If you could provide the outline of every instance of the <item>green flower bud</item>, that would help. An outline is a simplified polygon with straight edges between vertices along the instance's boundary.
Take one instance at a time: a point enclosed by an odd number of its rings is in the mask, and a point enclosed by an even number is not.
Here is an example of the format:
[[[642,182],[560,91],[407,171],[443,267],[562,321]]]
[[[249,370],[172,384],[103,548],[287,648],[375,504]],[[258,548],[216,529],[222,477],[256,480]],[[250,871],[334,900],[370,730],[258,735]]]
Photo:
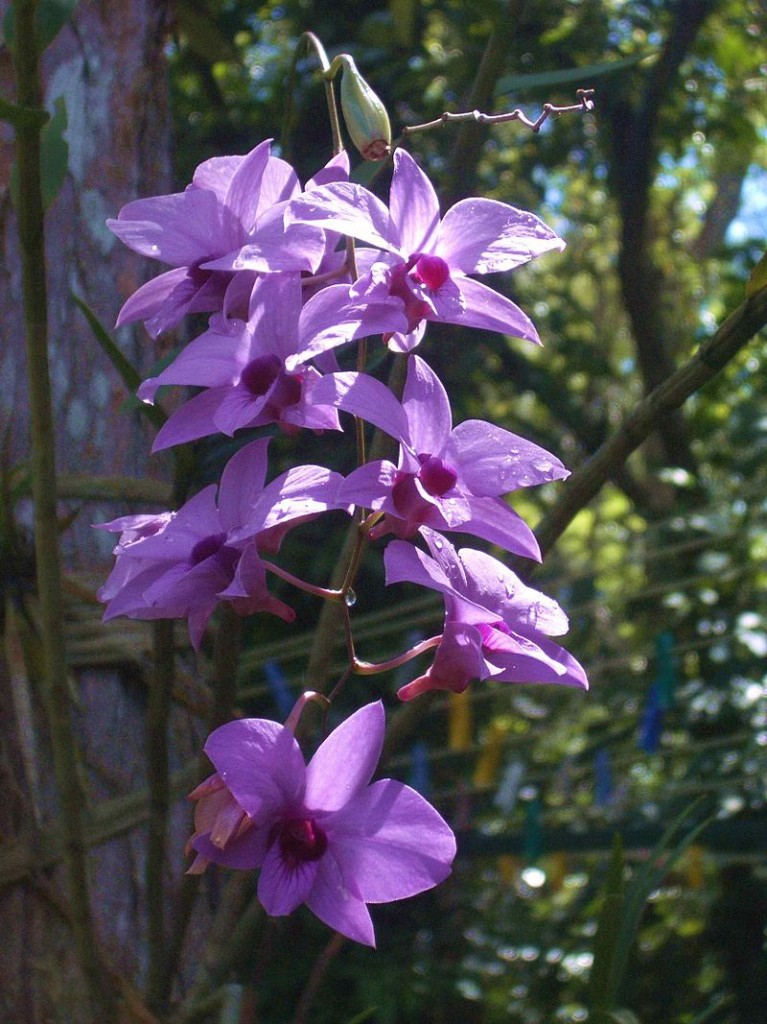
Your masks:
[[[341,106],[347,128],[354,144],[365,160],[375,161],[381,160],[389,155],[391,147],[391,127],[386,109],[381,101],[359,72],[352,57],[344,54],[336,59],[343,67],[340,89]]]

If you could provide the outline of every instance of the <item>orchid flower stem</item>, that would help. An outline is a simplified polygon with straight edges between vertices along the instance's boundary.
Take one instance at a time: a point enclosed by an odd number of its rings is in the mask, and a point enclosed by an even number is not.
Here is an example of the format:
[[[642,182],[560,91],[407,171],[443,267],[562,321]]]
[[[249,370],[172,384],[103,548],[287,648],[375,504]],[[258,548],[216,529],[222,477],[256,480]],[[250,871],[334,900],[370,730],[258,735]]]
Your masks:
[[[46,706],[63,827],[63,850],[75,945],[92,1004],[92,1013],[82,1013],[108,1022],[114,1019],[113,994],[102,966],[91,914],[83,816],[86,804],[78,773],[79,758],[71,720],[71,705],[65,655],[54,441],[57,435],[53,420],[49,366],[46,273],[40,162],[40,121],[31,119],[26,123],[17,122],[15,131],[18,178],[17,201],[31,442],[31,470],[35,517],[35,548],[41,623],[40,638],[44,654]],[[14,10],[16,100],[20,107],[37,110],[42,106],[35,24],[37,0],[15,0]]]
[[[218,923],[222,928],[216,928],[198,975],[181,1007],[171,1019],[174,1024],[190,1024],[204,1016],[210,997],[227,979],[231,970],[235,967],[253,946],[254,941],[263,922],[264,911],[255,894],[243,911],[235,918],[228,914],[222,916]],[[239,901],[242,885],[236,884],[231,887],[235,898]],[[225,932],[223,925],[229,926]]]
[[[353,663],[353,670],[356,675],[374,675],[398,668],[426,651],[436,647],[442,639],[441,634],[420,642],[406,652],[387,661],[373,664],[355,659]]]
[[[346,261],[340,267],[323,273],[308,276],[301,278],[301,284],[302,288],[313,287],[325,284],[341,277],[349,272],[349,267]]]
[[[147,998],[151,1006],[158,1007],[163,1001],[165,993],[166,965],[165,902],[163,885],[170,796],[168,740],[168,726],[175,669],[174,624],[172,620],[158,620],[152,624],[153,646],[153,669],[149,683],[149,693],[146,720],[146,741],[149,806],[145,876],[147,895],[147,933],[149,962],[147,988]]]
[[[297,588],[326,600],[338,603],[343,601],[343,590],[335,590],[317,586],[300,579],[281,567],[272,562],[264,561],[265,567],[276,575]]]
[[[225,602],[221,610],[221,618],[216,632],[213,657],[211,687],[213,695],[209,721],[210,732],[231,718],[237,695],[237,673],[241,646],[242,620]],[[170,995],[189,922],[200,890],[199,877],[185,874],[174,902],[173,912],[170,916],[172,927],[166,941],[166,950],[164,959],[165,971],[162,979],[158,980],[156,994],[149,989],[150,995],[155,994],[157,1003],[161,1006],[166,1003]],[[198,781],[203,779],[210,773],[210,763],[206,756],[201,754]]]
[[[345,937],[336,931],[316,959],[305,988],[298,1003],[292,1024],[303,1024],[307,1021],[309,1012],[318,990],[333,958],[339,953],[346,941]]]
[[[325,76],[330,69],[330,63],[323,45],[317,36],[312,32],[304,32],[299,39],[295,49],[288,82],[286,107],[284,121],[285,127],[282,134],[282,150],[287,153],[287,141],[290,136],[291,119],[298,61],[305,50],[313,49],[319,61],[322,70],[331,129],[333,150],[334,156],[343,151],[343,143],[333,81]]]
[[[458,113],[444,112],[439,118],[417,125],[403,126],[401,136],[406,137],[414,133],[440,127],[450,123],[473,122],[479,124],[493,125],[513,121],[518,121],[535,133],[539,132],[544,123],[551,117],[574,112],[591,112],[594,108],[594,89],[578,89],[575,94],[580,98],[578,103],[562,106],[547,103],[543,105],[541,112],[535,120],[529,119],[520,108],[501,114],[486,114],[476,110]]]
[[[351,677],[352,673],[352,667],[350,664],[344,671],[336,684],[328,696],[327,700],[329,705],[333,702],[343,689]]]
[[[330,704],[330,698],[315,691],[305,691],[298,699],[285,722],[285,728],[296,734],[296,733],[301,716],[307,704],[311,703],[315,703],[319,705],[323,712],[323,719],[326,715]]]
[[[330,63],[323,45],[317,36],[312,32],[304,32],[299,42],[299,48],[302,42],[307,47],[313,47],[322,68],[333,143],[333,152],[335,156],[343,151],[343,143],[333,81],[327,74],[330,69]]]

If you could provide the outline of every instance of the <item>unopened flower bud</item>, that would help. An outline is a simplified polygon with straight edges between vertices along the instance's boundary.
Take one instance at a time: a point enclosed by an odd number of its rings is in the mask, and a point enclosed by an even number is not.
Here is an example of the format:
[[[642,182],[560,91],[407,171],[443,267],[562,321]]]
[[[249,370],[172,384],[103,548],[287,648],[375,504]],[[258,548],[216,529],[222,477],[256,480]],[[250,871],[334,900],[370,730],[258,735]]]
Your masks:
[[[352,58],[345,54],[336,58],[343,67],[340,91],[341,105],[346,125],[352,140],[364,159],[375,161],[384,159],[391,151],[391,127],[385,106],[359,72]]]

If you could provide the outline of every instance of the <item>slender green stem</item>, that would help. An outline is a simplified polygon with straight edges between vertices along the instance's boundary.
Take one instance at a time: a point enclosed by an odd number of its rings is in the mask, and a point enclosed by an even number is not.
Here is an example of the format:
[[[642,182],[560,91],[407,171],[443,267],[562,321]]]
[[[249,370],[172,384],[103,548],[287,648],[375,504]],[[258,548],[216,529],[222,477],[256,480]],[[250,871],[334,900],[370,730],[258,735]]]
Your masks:
[[[211,731],[231,718],[236,699],[237,687],[237,676],[241,646],[242,620],[227,604],[223,604],[215,640],[211,686],[213,693],[212,704],[208,726]],[[184,875],[175,901],[173,917],[173,927],[167,940],[164,977],[156,992],[158,1003],[166,1002],[170,995],[186,932],[199,891],[199,876]],[[210,764],[204,753],[200,759],[198,778],[202,781],[210,772]]]
[[[187,1024],[200,1018],[203,1008],[207,1007],[209,998],[226,980],[229,974],[252,947],[263,920],[264,912],[255,895],[245,909],[236,919],[236,924],[232,926],[232,915],[227,913],[225,922],[229,927],[226,933],[218,934],[218,928],[211,944],[212,948],[201,965],[198,975],[183,1004],[172,1019],[174,1024]],[[241,897],[241,885],[236,885],[230,889],[238,901]]]
[[[334,590],[314,585],[295,576],[286,570],[272,562],[264,561],[264,564],[267,569],[287,582],[299,589],[329,601],[340,602],[343,596],[342,590]]]
[[[168,741],[168,727],[175,670],[174,625],[173,620],[159,620],[153,623],[153,671],[150,679],[146,726],[147,778],[149,794],[149,813],[145,875],[147,902],[147,937],[149,966],[148,971],[147,996],[150,1007],[157,1008],[161,1006],[167,989],[164,876],[165,872],[168,817],[171,796],[170,791]]]
[[[18,228],[20,241],[32,459],[32,488],[34,497],[37,580],[42,625],[41,636],[45,660],[46,701],[64,837],[64,854],[75,943],[94,1009],[103,1021],[114,1019],[113,995],[101,966],[89,902],[89,888],[83,828],[84,797],[77,774],[77,750],[72,726],[64,644],[59,535],[56,507],[55,431],[52,410],[49,371],[43,208],[40,174],[40,122],[16,124],[16,152],[19,182],[24,184],[18,190]],[[14,7],[16,96],[19,106],[38,109],[41,101],[35,28],[36,0],[16,0]]]
[[[386,661],[378,663],[370,663],[355,659],[353,666],[354,674],[363,675],[372,675],[395,669],[408,662],[426,651],[435,647],[439,644],[442,638],[442,634],[420,642],[406,652]]]
[[[300,998],[292,1024],[304,1024],[308,1019],[308,1015],[320,986],[332,961],[347,941],[345,937],[338,932],[334,932],[330,939],[316,959],[311,972],[306,986]]]
[[[333,154],[337,155],[343,151],[343,143],[333,81],[327,75],[330,65],[325,49],[318,37],[312,32],[306,32],[300,37],[294,53],[288,84],[288,95],[286,107],[285,120],[286,129],[283,133],[283,150],[287,153],[287,141],[291,120],[296,77],[296,68],[301,55],[305,50],[313,49],[319,61],[322,70],[332,136]]]

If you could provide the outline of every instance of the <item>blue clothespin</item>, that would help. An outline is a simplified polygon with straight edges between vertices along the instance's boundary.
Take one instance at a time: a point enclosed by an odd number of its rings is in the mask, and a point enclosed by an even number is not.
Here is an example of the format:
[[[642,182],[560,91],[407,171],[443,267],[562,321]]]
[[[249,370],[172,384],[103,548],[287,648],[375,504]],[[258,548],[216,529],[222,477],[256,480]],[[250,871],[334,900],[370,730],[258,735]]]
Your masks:
[[[408,779],[408,784],[423,796],[428,798],[431,788],[431,776],[427,745],[421,741],[416,741],[411,748],[411,767]]]
[[[639,747],[649,754],[655,753],[659,748],[663,725],[663,719],[664,713],[661,701],[660,689],[657,682],[650,687],[640,728],[639,741]]]
[[[294,698],[289,688],[286,680],[278,663],[273,660],[269,660],[263,665],[269,690],[277,708],[280,716],[284,720],[289,716],[294,704]]]

